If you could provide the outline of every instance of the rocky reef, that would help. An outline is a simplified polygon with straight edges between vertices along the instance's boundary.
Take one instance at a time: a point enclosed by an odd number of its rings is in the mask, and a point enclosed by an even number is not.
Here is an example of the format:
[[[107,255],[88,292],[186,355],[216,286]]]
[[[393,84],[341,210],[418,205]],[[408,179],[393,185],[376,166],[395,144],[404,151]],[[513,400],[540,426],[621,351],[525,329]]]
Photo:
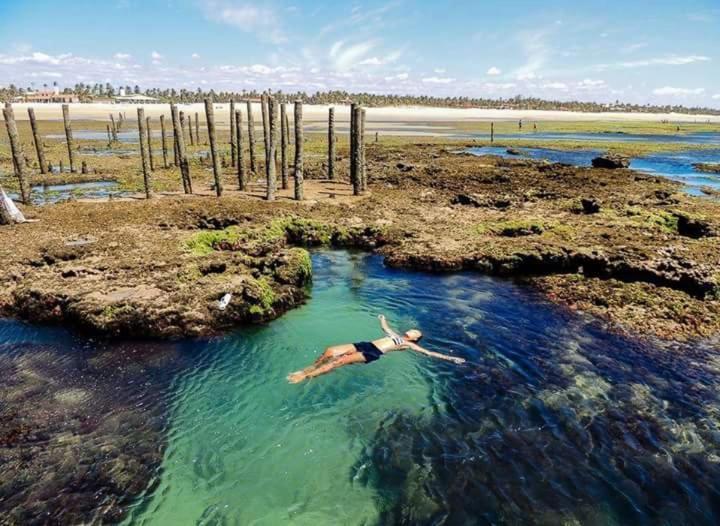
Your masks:
[[[244,196],[190,198],[167,196],[149,201],[77,202],[25,210],[39,223],[0,228],[0,255],[5,263],[0,275],[0,312],[42,323],[60,323],[112,337],[173,338],[204,336],[240,324],[268,321],[304,301],[311,274],[307,247],[346,247],[380,251],[390,266],[435,271],[471,270],[503,276],[522,278],[560,302],[602,316],[622,330],[647,331],[664,338],[706,337],[719,333],[718,281],[720,276],[719,205],[714,201],[685,196],[678,183],[625,169],[583,168],[528,160],[473,156],[431,145],[372,145],[367,154],[371,193],[351,200],[268,203]],[[308,178],[323,176],[321,168],[308,162]],[[219,300],[227,293],[233,295],[227,310],[220,309]]]

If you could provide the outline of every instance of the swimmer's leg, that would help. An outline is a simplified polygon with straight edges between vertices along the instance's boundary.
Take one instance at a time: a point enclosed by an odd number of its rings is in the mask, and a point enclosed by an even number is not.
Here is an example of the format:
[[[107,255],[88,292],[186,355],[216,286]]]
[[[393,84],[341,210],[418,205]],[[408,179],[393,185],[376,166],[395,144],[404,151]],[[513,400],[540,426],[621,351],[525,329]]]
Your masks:
[[[307,373],[326,362],[336,359],[344,355],[357,351],[353,344],[345,344],[329,347],[327,348],[321,356],[317,358],[313,364],[301,370],[291,373],[288,377],[302,373]]]
[[[303,380],[326,374],[337,368],[347,365],[363,363],[366,363],[365,357],[360,352],[351,352],[353,353],[344,354],[335,359],[334,359],[315,367],[308,371],[302,371],[288,375],[288,381],[291,383],[298,383],[303,381]]]

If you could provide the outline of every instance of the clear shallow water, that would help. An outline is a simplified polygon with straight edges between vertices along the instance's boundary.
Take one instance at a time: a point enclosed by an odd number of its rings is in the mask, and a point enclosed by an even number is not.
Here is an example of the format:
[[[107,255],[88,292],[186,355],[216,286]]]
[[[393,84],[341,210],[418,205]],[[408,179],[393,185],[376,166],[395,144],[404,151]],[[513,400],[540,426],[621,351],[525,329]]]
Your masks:
[[[87,199],[100,199],[109,197],[111,195],[118,197],[124,194],[124,192],[120,192],[118,183],[114,181],[96,181],[91,182],[51,185],[38,185],[32,187],[30,197],[34,205],[47,205],[78,198]],[[16,193],[12,194],[8,194],[10,198],[15,200],[19,199],[19,195]]]
[[[579,523],[586,524],[715,524],[720,513],[720,353],[709,344],[673,349],[636,342],[606,333],[593,321],[558,309],[518,284],[472,274],[436,275],[386,270],[378,257],[339,252],[314,254],[314,284],[309,304],[264,327],[245,329],[211,342],[189,342],[172,346],[173,361],[154,360],[174,373],[168,382],[151,371],[138,379],[154,393],[162,392],[165,440],[155,448],[163,453],[149,489],[131,504],[126,524],[546,524]],[[383,311],[397,328],[420,327],[425,333],[424,346],[441,352],[450,349],[470,362],[462,367],[410,353],[394,353],[370,365],[350,366],[301,385],[286,384],[287,373],[307,365],[328,345],[372,338],[380,334],[375,314]],[[114,364],[106,364],[103,373],[113,378]],[[126,396],[118,387],[116,399]]]
[[[561,132],[536,132],[530,131],[506,134],[495,134],[496,139],[519,139],[556,140],[587,141],[628,142],[650,142],[696,144],[720,145],[720,132],[706,132],[672,135],[646,134],[618,133],[583,133]],[[490,138],[489,130],[487,133],[480,133],[462,134],[457,136],[468,136],[476,138]]]
[[[720,191],[720,175],[702,172],[696,169],[693,165],[699,163],[717,163],[720,159],[720,147],[719,149],[693,150],[653,154],[631,159],[630,168],[654,175],[662,176],[685,183],[687,192],[693,195],[703,195],[701,188],[706,187]],[[579,166],[591,166],[592,159],[605,152],[598,150],[557,150],[549,148],[517,148],[521,155],[514,155],[507,153],[507,147],[478,147],[467,149],[471,153],[477,155],[495,155],[507,158],[528,158],[568,164]]]

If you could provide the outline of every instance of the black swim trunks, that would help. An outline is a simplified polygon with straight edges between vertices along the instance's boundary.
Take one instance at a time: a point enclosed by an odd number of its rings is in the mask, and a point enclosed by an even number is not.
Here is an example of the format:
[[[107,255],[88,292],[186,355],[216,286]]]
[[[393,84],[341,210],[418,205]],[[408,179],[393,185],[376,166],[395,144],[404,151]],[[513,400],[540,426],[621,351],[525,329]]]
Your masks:
[[[375,345],[371,342],[359,342],[354,344],[355,348],[364,356],[366,363],[370,363],[379,359],[384,353]]]

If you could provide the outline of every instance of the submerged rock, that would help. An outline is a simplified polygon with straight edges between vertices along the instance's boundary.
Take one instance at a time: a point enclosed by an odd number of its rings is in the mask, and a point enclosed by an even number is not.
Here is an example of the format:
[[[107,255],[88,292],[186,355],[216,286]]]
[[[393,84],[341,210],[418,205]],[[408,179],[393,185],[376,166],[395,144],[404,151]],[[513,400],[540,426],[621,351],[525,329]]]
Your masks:
[[[720,163],[697,163],[692,166],[697,170],[702,172],[711,173],[716,173],[720,174]]]
[[[592,160],[592,165],[594,168],[619,169],[628,168],[630,165],[630,158],[616,154],[608,154],[597,157]]]

